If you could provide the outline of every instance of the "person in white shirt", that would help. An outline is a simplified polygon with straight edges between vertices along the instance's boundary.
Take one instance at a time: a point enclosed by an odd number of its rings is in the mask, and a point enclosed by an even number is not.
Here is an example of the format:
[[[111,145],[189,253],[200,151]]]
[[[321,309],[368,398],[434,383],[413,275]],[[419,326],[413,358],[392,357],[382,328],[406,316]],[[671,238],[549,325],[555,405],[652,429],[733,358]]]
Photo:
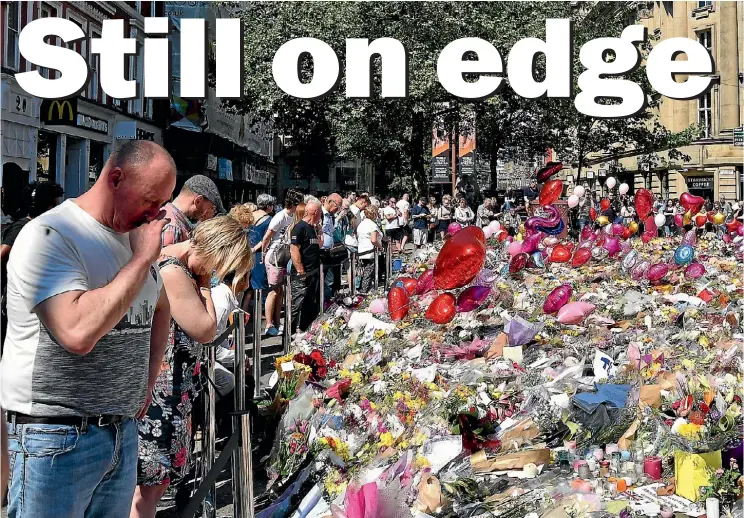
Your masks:
[[[383,209],[382,215],[383,214],[385,233],[388,238],[394,243],[395,249],[395,253],[399,253],[401,250],[400,244],[403,236],[400,227],[400,222],[395,200],[394,198],[391,198],[387,207]]]
[[[466,198],[461,198],[458,206],[455,210],[455,218],[456,222],[463,226],[467,226],[473,223],[475,217],[473,212],[468,205]]]
[[[370,198],[363,194],[350,206],[349,210],[352,217],[353,218],[351,223],[354,229],[358,226],[365,217],[365,210],[368,205],[370,205]]]
[[[399,213],[400,227],[402,232],[402,236],[400,248],[401,252],[403,252],[409,236],[410,230],[408,226],[410,213],[409,195],[407,193],[402,195],[402,198],[397,202],[396,207]]]
[[[361,222],[357,228],[358,252],[361,264],[361,272],[360,293],[365,294],[371,290],[374,284],[374,260],[375,254],[382,250],[382,233],[377,224],[378,210],[374,205],[370,205],[365,210],[365,219]]]

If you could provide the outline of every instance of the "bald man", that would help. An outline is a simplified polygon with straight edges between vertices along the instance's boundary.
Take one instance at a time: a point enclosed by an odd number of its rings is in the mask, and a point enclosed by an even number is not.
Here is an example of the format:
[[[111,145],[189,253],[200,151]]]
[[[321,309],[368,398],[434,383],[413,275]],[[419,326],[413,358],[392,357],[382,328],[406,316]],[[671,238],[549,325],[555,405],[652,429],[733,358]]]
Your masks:
[[[321,203],[316,199],[312,199],[306,203],[304,218],[292,228],[290,250],[293,267],[291,280],[292,310],[292,330],[293,334],[299,329],[305,332],[319,313],[320,244],[316,227],[321,222],[322,212]]]
[[[176,183],[176,166],[167,151],[150,141],[130,141],[120,146],[109,158],[92,189],[31,220],[20,232],[11,251],[7,271],[7,302],[9,321],[0,371],[0,395],[8,415],[9,448],[11,459],[8,517],[22,518],[103,516],[117,518],[128,518],[136,482],[138,439],[136,418],[144,415],[159,371],[169,332],[169,307],[155,263],[161,249],[161,231],[167,221],[161,208],[170,198]]]

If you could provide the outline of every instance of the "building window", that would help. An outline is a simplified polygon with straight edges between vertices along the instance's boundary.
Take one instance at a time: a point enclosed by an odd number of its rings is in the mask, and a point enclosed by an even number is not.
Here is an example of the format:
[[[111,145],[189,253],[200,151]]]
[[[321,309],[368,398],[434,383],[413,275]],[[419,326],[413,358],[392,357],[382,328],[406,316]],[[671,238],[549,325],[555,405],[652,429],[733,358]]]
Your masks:
[[[14,70],[18,70],[20,65],[20,57],[18,48],[18,44],[20,27],[20,8],[23,4],[20,2],[6,2],[5,37],[5,47],[6,51],[4,57],[5,65]]]
[[[89,97],[97,102],[99,91],[99,78],[100,56],[99,54],[91,55],[89,62],[90,69],[89,92]],[[102,38],[99,30],[91,30],[90,37],[93,38]]]
[[[86,38],[82,38],[72,42],[67,43],[67,47],[72,50],[78,53],[87,61],[87,55],[86,50],[87,46],[86,42]],[[78,25],[83,32],[83,34],[87,34],[85,23],[81,20],[77,19],[69,14],[68,13],[68,19]],[[88,95],[86,89],[81,92],[81,97],[87,97]]]
[[[699,0],[697,3],[698,8],[707,8],[712,6],[712,0]]]
[[[698,41],[703,47],[707,49],[712,57],[712,31],[709,29],[697,32],[697,37]]]
[[[710,90],[698,98],[698,122],[703,132],[703,138],[710,138],[712,135],[712,114],[711,110],[712,100],[712,95]]]
[[[140,84],[140,69],[139,71],[140,61],[139,56],[133,54],[130,58],[130,66],[129,79],[134,81],[138,84]],[[143,93],[140,87],[139,97],[128,101],[128,112],[134,114],[142,116],[142,104],[141,97]]]

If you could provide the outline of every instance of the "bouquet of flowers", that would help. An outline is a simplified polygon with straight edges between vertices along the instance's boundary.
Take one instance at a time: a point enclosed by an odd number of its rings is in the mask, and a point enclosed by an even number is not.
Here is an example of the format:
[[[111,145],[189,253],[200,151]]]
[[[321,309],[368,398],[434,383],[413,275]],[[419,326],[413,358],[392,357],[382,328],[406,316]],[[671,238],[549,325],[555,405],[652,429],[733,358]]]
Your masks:
[[[288,428],[288,433],[280,436],[279,443],[274,459],[270,466],[269,471],[276,478],[283,479],[295,473],[300,467],[304,461],[306,456],[309,451],[308,438],[310,428],[308,420],[297,420]]]
[[[724,506],[731,505],[740,496],[741,492],[738,482],[740,476],[736,460],[731,458],[730,469],[720,468],[716,470],[708,469],[710,485],[701,488],[701,494],[703,498],[718,498]]]
[[[298,353],[294,356],[293,361],[297,363],[309,366],[312,372],[309,377],[310,381],[318,382],[324,379],[327,375],[327,364],[322,354],[319,350],[315,349],[308,355],[302,352]]]

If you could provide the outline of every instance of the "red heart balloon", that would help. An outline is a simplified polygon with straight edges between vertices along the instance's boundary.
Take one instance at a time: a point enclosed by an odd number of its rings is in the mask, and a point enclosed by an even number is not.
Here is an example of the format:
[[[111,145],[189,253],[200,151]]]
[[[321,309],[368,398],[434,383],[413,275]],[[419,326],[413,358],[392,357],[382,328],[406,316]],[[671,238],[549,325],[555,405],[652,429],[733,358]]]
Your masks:
[[[432,290],[434,285],[433,277],[434,273],[433,270],[425,270],[419,277],[417,281],[417,285],[416,292],[417,295],[422,295]]]
[[[707,216],[704,214],[698,214],[695,218],[695,222],[698,227],[702,227],[706,224],[707,220]]]
[[[680,204],[688,211],[693,215],[697,214],[702,208],[705,202],[705,201],[702,197],[693,195],[688,192],[684,192],[680,197]]]
[[[571,263],[573,267],[579,267],[585,264],[590,260],[592,256],[589,248],[583,247],[585,248],[579,248],[574,254]]]
[[[550,180],[544,184],[539,195],[539,202],[541,206],[545,206],[552,205],[560,196],[563,189],[563,185],[561,180],[555,179],[557,180]]]
[[[530,256],[526,253],[520,253],[513,256],[510,261],[509,266],[509,271],[511,274],[515,274],[524,268],[527,264]]]
[[[485,245],[487,240],[483,231],[480,227],[476,226],[468,226],[459,231],[456,235],[458,240],[465,242],[475,239],[479,241]]]
[[[737,232],[737,231],[739,227],[740,223],[737,219],[733,219],[727,223],[726,224],[727,231],[732,233]]]
[[[656,237],[656,231],[652,232],[646,231],[642,234],[641,238],[643,243],[645,244],[647,243],[655,237]]]
[[[673,219],[676,226],[680,228],[683,228],[684,224],[684,218],[682,214],[676,214]]]
[[[590,218],[592,221],[596,220],[597,216],[597,212],[594,207],[591,207],[589,211]]]
[[[417,289],[418,283],[417,279],[409,277],[400,277],[397,282],[402,283],[404,287],[409,295],[414,295]]]
[[[644,230],[645,232],[654,233],[654,237],[658,229],[658,228],[655,222],[655,220],[654,216],[649,216],[644,223]]]
[[[498,241],[501,242],[505,241],[509,236],[507,232],[502,230],[501,230],[498,235]]]
[[[409,310],[409,306],[410,298],[407,291],[403,288],[398,286],[395,286],[388,291],[388,310],[393,321],[399,321],[406,317]]]
[[[713,223],[714,223],[714,218],[715,214],[711,211],[711,212],[706,213],[706,215],[708,222]]]
[[[562,169],[562,162],[550,162],[539,170],[536,175],[538,182],[543,182],[547,180]]]
[[[637,214],[641,220],[645,220],[647,216],[651,213],[653,202],[653,196],[651,192],[646,189],[640,189],[635,192],[634,197],[634,202]]]
[[[601,207],[602,211],[605,211],[610,208],[610,203],[609,199],[605,198],[603,198],[600,202],[600,209]]]
[[[461,287],[472,281],[482,268],[485,259],[486,249],[484,243],[472,232],[465,232],[472,227],[468,227],[453,236],[450,240],[445,243],[438,255],[434,269],[434,285],[436,289],[452,289]],[[478,230],[485,240],[482,230]]]
[[[451,293],[441,293],[431,304],[425,314],[427,319],[437,324],[445,324],[451,321],[454,317],[456,313],[456,299]]]
[[[621,236],[623,240],[626,240],[630,238],[632,234],[632,232],[629,227],[624,227],[622,232]]]
[[[571,258],[571,252],[567,246],[562,244],[559,244],[554,247],[552,252],[550,258],[552,262],[561,263],[568,262]]]

